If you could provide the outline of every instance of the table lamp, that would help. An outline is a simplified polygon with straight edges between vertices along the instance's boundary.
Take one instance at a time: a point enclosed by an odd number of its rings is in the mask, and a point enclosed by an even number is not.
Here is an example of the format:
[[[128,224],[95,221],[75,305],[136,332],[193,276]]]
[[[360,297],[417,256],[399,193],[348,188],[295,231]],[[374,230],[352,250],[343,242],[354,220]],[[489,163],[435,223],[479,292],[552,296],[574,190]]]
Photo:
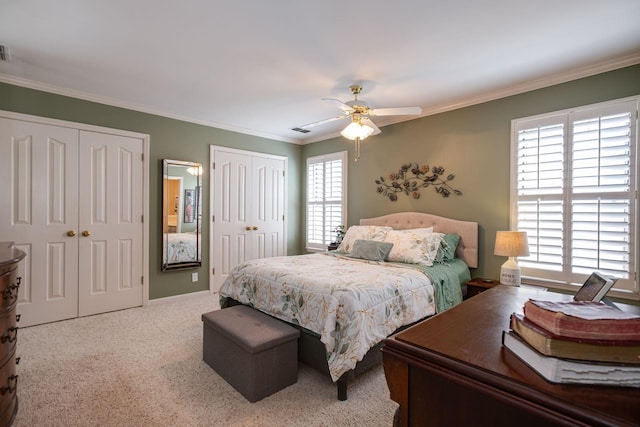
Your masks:
[[[519,256],[529,256],[529,250],[528,241],[526,232],[512,231],[497,231],[495,243],[494,254],[496,255],[509,257],[507,261],[501,267],[500,283],[505,285],[520,286],[521,270],[515,258]]]

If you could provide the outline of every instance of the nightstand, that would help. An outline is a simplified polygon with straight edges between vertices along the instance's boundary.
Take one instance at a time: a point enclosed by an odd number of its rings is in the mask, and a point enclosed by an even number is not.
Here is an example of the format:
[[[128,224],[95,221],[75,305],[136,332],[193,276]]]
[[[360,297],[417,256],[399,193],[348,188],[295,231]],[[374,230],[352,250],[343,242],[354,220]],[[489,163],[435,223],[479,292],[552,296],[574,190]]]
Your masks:
[[[472,297],[481,293],[491,288],[500,284],[499,280],[488,279],[482,278],[473,278],[465,283],[467,288],[465,299]]]

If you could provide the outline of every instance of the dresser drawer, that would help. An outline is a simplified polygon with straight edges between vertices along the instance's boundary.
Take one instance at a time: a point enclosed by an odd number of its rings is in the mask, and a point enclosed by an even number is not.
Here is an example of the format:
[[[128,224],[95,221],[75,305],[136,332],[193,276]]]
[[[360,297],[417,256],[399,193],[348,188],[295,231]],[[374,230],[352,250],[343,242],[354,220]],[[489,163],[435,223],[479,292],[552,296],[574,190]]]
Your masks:
[[[17,341],[18,328],[17,328],[15,310],[0,312],[0,367],[4,366],[10,359],[12,359],[15,352]]]
[[[18,409],[17,398],[17,391],[18,375],[16,374],[15,345],[9,353],[9,356],[4,365],[0,367],[0,426],[8,426],[12,424]]]
[[[0,311],[5,310],[13,310],[17,304],[19,284],[21,279],[16,277],[17,267],[18,266],[14,265],[5,270],[0,273]]]

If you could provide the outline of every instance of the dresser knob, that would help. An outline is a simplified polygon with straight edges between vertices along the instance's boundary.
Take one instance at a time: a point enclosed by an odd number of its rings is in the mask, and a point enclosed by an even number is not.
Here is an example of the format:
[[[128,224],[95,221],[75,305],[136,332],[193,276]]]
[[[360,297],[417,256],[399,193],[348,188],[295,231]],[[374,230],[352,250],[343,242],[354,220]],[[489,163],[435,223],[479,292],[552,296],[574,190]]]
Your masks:
[[[21,318],[21,314],[17,314],[16,317],[16,322],[19,322]]]
[[[14,285],[9,286],[2,291],[2,299],[17,299],[18,295],[19,283]]]
[[[16,391],[18,379],[18,375],[11,375],[7,380],[7,386],[4,386],[0,388],[0,393],[1,395],[5,395],[7,393],[13,393]]]
[[[2,335],[0,338],[0,343],[4,344],[6,342],[14,342],[17,338],[17,334],[18,328],[16,327],[12,327],[7,330],[8,334],[6,335]]]
[[[20,357],[16,357],[15,361],[16,365],[18,365],[20,361]]]

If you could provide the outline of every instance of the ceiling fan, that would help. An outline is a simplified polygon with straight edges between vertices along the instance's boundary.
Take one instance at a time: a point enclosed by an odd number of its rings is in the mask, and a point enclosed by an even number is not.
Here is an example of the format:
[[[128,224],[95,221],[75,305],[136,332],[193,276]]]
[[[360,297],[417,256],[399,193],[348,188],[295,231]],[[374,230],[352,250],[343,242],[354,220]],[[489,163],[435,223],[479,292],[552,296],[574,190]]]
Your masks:
[[[335,105],[343,111],[342,115],[300,126],[292,129],[303,133],[309,133],[309,128],[335,121],[350,118],[351,120],[349,124],[341,133],[345,138],[356,141],[356,147],[355,160],[357,161],[360,156],[360,141],[371,135],[375,135],[381,133],[380,129],[374,124],[370,117],[375,116],[414,115],[419,115],[422,111],[420,107],[374,108],[369,107],[366,101],[359,100],[358,97],[362,90],[362,85],[354,84],[349,87],[354,96],[354,100],[345,102],[332,98],[322,98],[323,101],[329,102]]]

